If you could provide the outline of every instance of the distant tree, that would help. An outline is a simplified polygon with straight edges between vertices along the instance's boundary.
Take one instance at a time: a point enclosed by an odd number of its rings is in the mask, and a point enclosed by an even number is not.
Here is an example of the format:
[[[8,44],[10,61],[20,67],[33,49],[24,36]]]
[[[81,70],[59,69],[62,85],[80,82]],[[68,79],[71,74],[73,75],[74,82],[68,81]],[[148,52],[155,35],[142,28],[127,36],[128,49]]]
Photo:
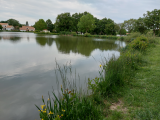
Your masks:
[[[0,25],[0,29],[1,31],[3,27],[1,26],[3,25]]]
[[[92,16],[89,12],[88,14],[84,15],[80,18],[80,23],[79,21],[77,27],[78,25],[78,30],[81,31],[88,33],[86,32],[93,30],[94,30],[95,26],[96,28],[95,24],[95,20],[93,16],[93,14]]]
[[[6,21],[9,23],[7,24],[11,25],[15,27],[15,26],[19,26],[19,24],[20,24],[18,20],[12,19],[10,19]]]
[[[91,31],[93,35],[94,34],[99,34],[100,33],[100,29],[98,28],[100,28],[99,23],[100,20],[95,17],[94,16],[95,22],[95,26],[96,26],[94,30]]]
[[[109,19],[108,18],[107,23],[105,26],[105,33],[108,35],[116,35],[115,24],[113,20]]]
[[[123,24],[125,30],[126,28],[127,32],[131,33],[133,30],[134,32],[136,19],[128,19],[130,20],[125,20]]]
[[[0,21],[0,23],[8,23],[8,21]]]
[[[35,22],[34,26],[36,30],[38,30],[42,31],[43,29],[47,29],[47,25],[45,21],[42,19],[40,19],[36,22]]]
[[[126,30],[122,28],[119,30],[119,34],[122,35],[126,35]]]
[[[73,21],[71,16],[70,13],[61,13],[63,14],[59,14],[56,19],[55,28],[57,32],[62,31],[73,31],[74,27],[73,26]]]
[[[147,11],[147,13],[142,16],[144,16],[144,20],[145,24],[149,29],[153,29],[154,33],[155,36],[155,31],[159,29],[160,29],[160,8],[159,10],[155,9],[154,10],[150,12],[151,11]]]
[[[135,30],[133,31],[138,32],[140,32],[142,34],[146,33],[147,31],[148,30],[146,24],[145,26],[145,22],[144,18],[141,18],[141,17],[135,21]]]
[[[108,22],[108,19],[106,18],[104,18],[99,21],[97,26],[100,32],[98,33],[101,34],[105,34],[105,27]]]
[[[78,26],[77,25],[80,20],[80,19],[83,15],[83,13],[76,13],[72,15],[73,25],[73,31],[78,31]]]
[[[19,27],[22,27],[22,24],[19,24]]]
[[[26,22],[26,26],[29,26],[29,24],[27,20]]]
[[[47,31],[48,29],[51,33],[53,31],[54,27],[54,25],[53,25],[51,20],[49,18],[46,22],[47,26]]]

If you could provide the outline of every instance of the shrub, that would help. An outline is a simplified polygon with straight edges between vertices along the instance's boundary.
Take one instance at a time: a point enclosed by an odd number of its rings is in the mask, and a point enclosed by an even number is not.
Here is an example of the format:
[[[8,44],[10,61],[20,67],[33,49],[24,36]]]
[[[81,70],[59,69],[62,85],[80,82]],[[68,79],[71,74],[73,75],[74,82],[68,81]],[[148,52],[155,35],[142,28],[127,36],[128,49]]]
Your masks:
[[[74,36],[77,36],[77,33],[76,32],[72,32],[70,33]]]
[[[91,34],[90,33],[86,33],[85,32],[84,37],[91,37]]]
[[[120,40],[124,40],[124,37],[120,37]]]
[[[131,42],[132,41],[141,35],[141,33],[137,32],[132,32],[134,33],[129,33],[131,34],[127,35],[128,36],[123,38],[125,39],[123,40]]]
[[[146,37],[142,36],[141,36],[139,37],[138,37],[134,40],[132,41],[130,45],[131,47],[131,48],[139,50],[145,50],[148,45],[148,39]]]

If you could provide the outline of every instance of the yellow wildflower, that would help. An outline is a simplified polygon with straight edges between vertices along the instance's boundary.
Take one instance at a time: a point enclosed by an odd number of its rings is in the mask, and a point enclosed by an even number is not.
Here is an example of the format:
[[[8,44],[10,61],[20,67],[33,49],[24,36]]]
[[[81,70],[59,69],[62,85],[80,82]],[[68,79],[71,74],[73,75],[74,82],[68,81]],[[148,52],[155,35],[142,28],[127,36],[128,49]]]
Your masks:
[[[48,102],[50,100],[48,97]]]
[[[50,111],[49,114],[54,114],[54,113]]]
[[[63,114],[60,115],[63,116]]]
[[[62,84],[61,87],[62,89]]]
[[[46,105],[41,105],[42,110],[43,108],[43,107]]]
[[[43,113],[46,113],[46,111],[43,111]]]
[[[63,113],[64,112],[66,111],[62,109]]]
[[[102,66],[100,63],[100,68]]]

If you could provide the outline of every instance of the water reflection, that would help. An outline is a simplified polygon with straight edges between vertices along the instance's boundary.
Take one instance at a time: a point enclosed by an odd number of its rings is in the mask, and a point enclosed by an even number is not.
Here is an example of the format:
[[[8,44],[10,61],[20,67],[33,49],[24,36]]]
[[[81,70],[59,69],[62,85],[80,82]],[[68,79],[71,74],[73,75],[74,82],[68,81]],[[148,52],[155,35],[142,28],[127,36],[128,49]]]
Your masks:
[[[79,37],[60,36],[50,35],[38,35],[31,33],[25,33],[21,32],[19,33],[5,32],[1,32],[0,35],[1,40],[0,43],[0,92],[0,106],[0,120],[34,120],[39,118],[39,113],[37,109],[33,104],[42,105],[41,97],[43,94],[45,100],[49,98],[47,93],[52,91],[52,87],[57,91],[57,85],[55,73],[55,57],[60,66],[64,65],[67,62],[71,61],[73,73],[73,77],[75,68],[77,73],[80,77],[80,82],[76,82],[79,86],[82,85],[83,89],[85,85],[85,79],[90,78],[94,78],[98,76],[99,65],[99,61],[101,61],[101,56],[105,55],[109,60],[114,53],[117,58],[121,55],[117,49],[121,46],[125,45],[125,43],[120,41],[100,39]],[[61,84],[61,79],[59,79],[59,84]],[[12,44],[16,42],[18,44]],[[94,60],[92,56],[94,56]]]
[[[0,38],[4,40],[9,40],[14,43],[20,42],[21,38],[22,37],[12,36],[4,36],[0,37]]]
[[[94,51],[96,49],[100,49],[101,51],[108,50],[113,50],[117,48],[118,46],[118,44],[115,44],[115,41],[109,41],[101,39],[101,41],[93,40],[93,38],[79,37],[68,37],[62,36],[56,39],[55,40],[57,48],[59,51],[65,54],[69,54],[71,52],[81,54],[86,56],[90,56],[93,50]]]
[[[40,36],[36,37],[36,39],[37,44],[38,44],[42,46],[45,46],[47,44],[49,46],[51,46],[53,44],[54,38],[48,37],[43,37],[45,36],[41,37],[43,36]]]

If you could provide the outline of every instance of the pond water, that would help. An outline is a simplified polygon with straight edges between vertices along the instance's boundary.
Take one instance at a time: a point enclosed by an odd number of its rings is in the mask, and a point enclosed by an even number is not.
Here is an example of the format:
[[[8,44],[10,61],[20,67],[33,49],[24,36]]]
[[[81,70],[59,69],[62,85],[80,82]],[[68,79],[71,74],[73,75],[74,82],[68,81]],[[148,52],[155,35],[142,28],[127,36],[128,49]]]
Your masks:
[[[39,112],[35,106],[35,104],[39,106],[42,104],[41,98],[43,94],[45,100],[49,99],[48,98],[48,91],[52,93],[52,86],[55,91],[57,90],[57,82],[55,73],[56,65],[55,58],[60,67],[68,62],[71,62],[73,74],[76,68],[76,74],[79,74],[81,80],[76,84],[85,88],[86,82],[85,82],[88,78],[92,79],[99,76],[98,70],[100,70],[99,66],[103,58],[110,59],[114,53],[116,57],[120,56],[119,48],[123,47],[127,44],[121,41],[115,40],[111,40],[92,38],[77,37],[67,36],[45,35],[37,35],[33,33],[13,32],[0,32],[0,107],[0,120],[39,120]]]

